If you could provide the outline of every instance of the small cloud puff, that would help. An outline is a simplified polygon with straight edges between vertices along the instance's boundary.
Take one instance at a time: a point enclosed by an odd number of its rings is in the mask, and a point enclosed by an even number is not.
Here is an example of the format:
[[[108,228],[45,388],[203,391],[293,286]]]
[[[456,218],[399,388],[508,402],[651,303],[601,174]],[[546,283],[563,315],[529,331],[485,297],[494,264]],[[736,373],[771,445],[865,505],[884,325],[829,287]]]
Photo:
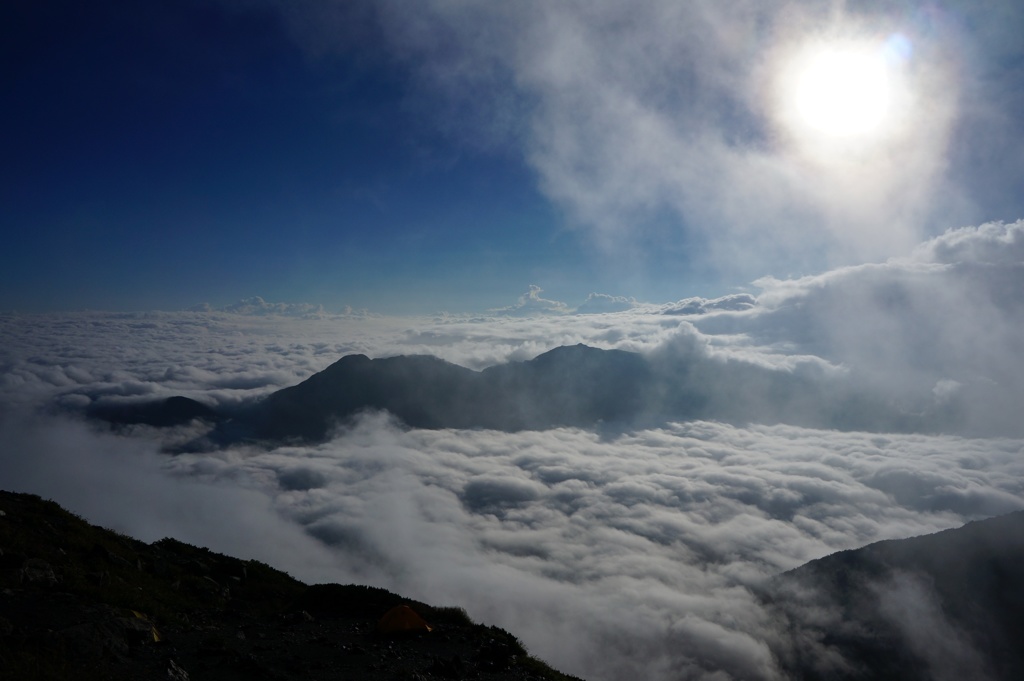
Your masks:
[[[574,311],[578,314],[596,314],[627,311],[638,307],[639,303],[634,297],[614,296],[595,292],[589,294],[586,300]]]
[[[698,297],[687,298],[664,306],[660,309],[660,313],[666,315],[701,315],[715,311],[742,311],[751,309],[756,306],[757,300],[754,296],[744,293],[738,293],[712,299],[706,299]]]
[[[543,290],[539,286],[531,284],[528,292],[520,296],[516,304],[507,307],[490,310],[495,316],[505,316],[522,317],[553,314],[559,315],[568,313],[570,309],[565,303],[540,297]]]

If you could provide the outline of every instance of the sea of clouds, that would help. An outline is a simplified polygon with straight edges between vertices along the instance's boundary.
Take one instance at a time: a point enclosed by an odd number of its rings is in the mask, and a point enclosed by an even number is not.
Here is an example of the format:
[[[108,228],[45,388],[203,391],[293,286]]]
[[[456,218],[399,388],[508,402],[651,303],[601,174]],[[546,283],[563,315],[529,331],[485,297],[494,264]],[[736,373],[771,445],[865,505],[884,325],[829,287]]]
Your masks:
[[[755,293],[655,305],[615,296],[591,296],[589,308],[612,305],[618,311],[587,314],[588,306],[545,305],[545,314],[391,318],[253,302],[226,309],[126,314],[94,312],[0,316],[0,487],[49,496],[90,520],[150,541],[169,535],[231,554],[263,560],[304,580],[371,583],[429,602],[462,606],[476,619],[508,628],[533,652],[565,671],[593,680],[778,678],[769,644],[785,645],[782,634],[751,593],[765,579],[829,553],[884,539],[917,535],[1024,508],[1024,436],[1018,418],[1024,399],[1024,301],[1024,222],[958,229],[922,244],[908,257],[791,280],[761,280]],[[74,409],[95,401],[128,401],[180,394],[218,405],[244,402],[302,380],[346,354],[433,354],[474,369],[533,357],[555,346],[580,343],[663,355],[683,345],[687,363],[729,363],[741,381],[744,367],[794,373],[814,366],[824,376],[863,385],[896,410],[948,409],[949,426],[927,434],[810,429],[787,425],[672,422],[614,431],[571,429],[520,432],[408,430],[384,414],[368,414],[321,445],[239,446],[211,453],[170,455],[161,452],[171,439],[194,436],[192,425],[169,433],[141,427],[112,432],[76,418]],[[533,287],[520,304],[543,299]]]

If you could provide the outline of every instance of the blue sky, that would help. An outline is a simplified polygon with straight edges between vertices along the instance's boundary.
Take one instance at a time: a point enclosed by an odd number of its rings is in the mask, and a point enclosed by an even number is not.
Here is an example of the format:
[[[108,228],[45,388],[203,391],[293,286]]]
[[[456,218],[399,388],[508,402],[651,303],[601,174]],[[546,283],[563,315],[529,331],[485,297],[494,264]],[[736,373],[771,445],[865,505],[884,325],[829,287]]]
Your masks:
[[[812,3],[765,3],[717,9],[712,3],[482,3],[287,3],[270,0],[207,2],[16,2],[6,3],[0,18],[3,68],[0,191],[6,247],[0,253],[0,310],[179,309],[205,302],[221,306],[249,296],[386,312],[482,311],[511,303],[532,284],[574,307],[593,291],[657,302],[729,293],[763,275],[783,277],[902,254],[923,238],[962,225],[1022,216],[1021,12],[1008,3],[848,3],[842,12],[823,12]],[[853,161],[783,122],[775,86],[790,53],[813,36],[876,42],[893,35],[905,36],[912,53],[900,67],[913,101],[902,127],[882,141],[861,139]]]

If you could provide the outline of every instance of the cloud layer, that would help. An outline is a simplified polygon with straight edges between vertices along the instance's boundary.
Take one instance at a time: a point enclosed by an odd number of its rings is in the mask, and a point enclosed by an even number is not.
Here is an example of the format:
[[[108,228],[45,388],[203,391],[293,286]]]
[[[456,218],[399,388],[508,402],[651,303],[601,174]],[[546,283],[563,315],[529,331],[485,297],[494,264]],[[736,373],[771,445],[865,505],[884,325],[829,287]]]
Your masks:
[[[169,534],[225,551],[269,561],[304,579],[363,582],[394,589],[415,598],[465,606],[473,616],[514,630],[537,655],[586,678],[776,678],[767,642],[778,634],[749,591],[771,575],[839,549],[956,526],[965,520],[1024,508],[1024,466],[1020,441],[842,434],[781,426],[742,429],[706,422],[679,424],[608,438],[578,429],[508,434],[485,431],[403,431],[383,417],[371,417],[324,445],[158,458],[155,442],[96,434],[79,425],[54,422],[3,424],[5,485],[54,497],[91,519],[150,540]]]
[[[1024,306],[1015,292],[1024,289],[1024,255],[1020,254],[1024,221],[953,230],[919,245],[909,257],[838,269],[796,280],[760,279],[760,295],[734,294],[711,300],[691,298],[660,306],[594,294],[576,315],[563,303],[545,300],[537,286],[497,317],[388,318],[345,314],[295,318],[289,313],[305,307],[264,303],[259,315],[218,312],[116,314],[84,313],[55,316],[5,316],[0,329],[4,342],[2,383],[8,400],[62,399],[70,407],[98,398],[127,401],[180,394],[207,402],[238,403],[300,381],[346,354],[362,353],[376,358],[402,354],[430,354],[473,369],[532,358],[557,346],[583,344],[645,353],[687,381],[706,380],[700,391],[730,402],[748,386],[752,400],[762,394],[756,386],[808,387],[807,399],[818,402],[828,393],[841,404],[853,399],[893,418],[857,418],[834,422],[835,427],[927,428],[970,435],[1022,434],[1015,407],[1024,400],[1024,372],[1018,359],[1023,351]],[[798,401],[739,406],[730,419],[766,417],[806,425],[824,423],[818,418],[800,419]],[[620,312],[585,314],[588,305],[630,305]]]
[[[1024,508],[1024,444],[1013,429],[1022,395],[1021,344],[1024,223],[994,224],[948,232],[919,246],[909,258],[830,271],[797,280],[760,280],[761,294],[632,306],[621,312],[530,317],[385,318],[323,315],[305,319],[265,313],[197,312],[120,315],[97,313],[0,317],[0,479],[11,488],[49,495],[90,519],[151,541],[167,535],[271,562],[306,580],[371,582],[427,601],[465,606],[474,617],[512,629],[536,653],[563,669],[592,679],[779,678],[769,643],[781,638],[750,591],[769,576],[840,549],[957,526],[967,520]],[[644,352],[650,357],[683,357],[694,366],[730,366],[739,380],[762,371],[791,376],[810,371],[866,386],[907,413],[949,405],[961,435],[890,434],[706,422],[665,423],[620,433],[565,429],[513,432],[401,429],[384,414],[370,414],[317,447],[237,447],[202,455],[160,456],[166,436],[141,427],[116,434],[94,430],[48,406],[179,394],[222,404],[250,400],[302,379],[345,354],[431,353],[473,368],[532,357],[553,347],[580,343]]]
[[[712,256],[719,271],[746,276],[805,270],[824,256],[846,263],[897,255],[926,235],[972,221],[1008,216],[1014,164],[992,141],[1019,139],[1007,68],[1020,49],[1009,37],[1024,15],[1003,5],[942,3],[923,8],[792,1],[778,3],[647,0],[627,4],[605,0],[585,3],[520,2],[498,6],[487,2],[349,3],[277,3],[297,42],[315,56],[379,45],[389,61],[407,68],[416,87],[408,102],[433,128],[448,132],[463,145],[512,151],[532,168],[542,191],[559,205],[605,249],[627,258],[651,248]],[[806,139],[785,124],[785,75],[788,62],[808,44],[854,40],[873,47],[891,44],[895,35],[899,43],[899,106],[886,136],[853,150]],[[971,151],[974,143],[991,150],[987,157]]]

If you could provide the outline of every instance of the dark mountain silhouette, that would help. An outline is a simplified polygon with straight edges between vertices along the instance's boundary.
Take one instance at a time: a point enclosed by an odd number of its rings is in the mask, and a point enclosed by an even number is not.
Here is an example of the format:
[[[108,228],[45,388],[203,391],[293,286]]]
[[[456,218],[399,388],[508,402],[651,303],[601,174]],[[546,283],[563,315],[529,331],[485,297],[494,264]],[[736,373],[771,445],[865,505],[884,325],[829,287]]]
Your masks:
[[[860,549],[836,553],[781,575],[770,584],[764,595],[772,610],[786,625],[786,635],[776,650],[782,667],[796,679],[987,679],[1024,680],[1024,528],[1024,511],[990,519],[972,522],[960,528],[914,538],[879,542]]]
[[[169,427],[187,423],[195,419],[215,420],[220,418],[214,409],[195,400],[180,396],[174,396],[159,401],[126,404],[108,403],[93,404],[86,411],[90,417],[121,424],[144,424],[159,427]]]
[[[651,391],[654,378],[650,364],[640,354],[578,346],[556,348],[528,362],[514,362],[477,372],[430,356],[400,356],[373,360],[363,355],[348,355],[300,384],[278,391],[247,407],[216,410],[188,398],[174,397],[158,401],[124,404],[97,403],[87,409],[87,416],[114,424],[167,427],[199,419],[218,424],[210,439],[222,445],[241,440],[324,440],[332,429],[360,412],[379,410],[388,411],[408,426],[419,428],[488,428],[509,431],[567,426],[591,427],[601,422],[632,422],[654,407]]]
[[[477,372],[428,356],[404,356],[372,360],[362,355],[347,356],[302,383],[270,395],[250,411],[236,417],[256,438],[322,440],[333,426],[349,416],[365,410],[386,410],[413,428],[488,428],[508,431],[566,426],[590,426],[603,420],[620,421],[634,418],[646,407],[642,389],[649,381],[649,370],[640,355],[619,351],[606,351],[579,345],[558,348],[529,361],[496,366]]]
[[[13,680],[82,681],[322,680],[352,678],[386,681],[393,679],[485,678],[500,681],[536,680],[573,681],[527,654],[518,639],[502,629],[472,623],[462,609],[437,607],[404,598],[383,589],[354,585],[323,584],[308,586],[263,563],[226,556],[167,538],[150,545],[92,525],[50,502],[31,495],[0,491],[0,678]],[[382,616],[403,603],[428,622],[433,631],[402,635],[385,635],[376,630]]]
[[[604,350],[581,345],[556,348],[529,361],[506,363],[477,372],[431,356],[402,356],[374,359],[361,355],[346,356],[300,384],[277,391],[256,403],[240,408],[214,409],[180,396],[156,402],[114,405],[102,403],[89,408],[88,415],[115,424],[178,425],[196,418],[219,424],[207,440],[220,446],[241,440],[322,441],[336,427],[362,411],[384,410],[414,428],[481,428],[512,431],[558,427],[629,427],[662,423],[668,420],[710,419],[740,424],[781,422],[810,427],[898,431],[926,429],[920,418],[896,414],[883,402],[836,383],[743,362],[712,359],[690,353],[646,355],[618,350]]]

